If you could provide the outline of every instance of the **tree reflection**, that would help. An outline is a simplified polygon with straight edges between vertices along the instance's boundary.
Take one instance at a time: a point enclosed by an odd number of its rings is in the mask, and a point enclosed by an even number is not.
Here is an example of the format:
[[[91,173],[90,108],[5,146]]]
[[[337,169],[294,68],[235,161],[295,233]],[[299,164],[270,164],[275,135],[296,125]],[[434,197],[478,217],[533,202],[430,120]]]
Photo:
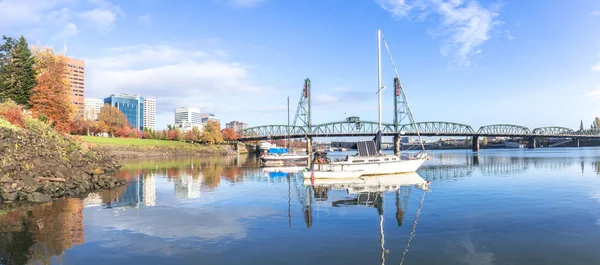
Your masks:
[[[3,264],[51,264],[53,256],[59,257],[63,255],[65,250],[77,245],[84,243],[83,217],[83,201],[78,198],[61,199],[41,205],[19,207],[0,217],[0,259]]]

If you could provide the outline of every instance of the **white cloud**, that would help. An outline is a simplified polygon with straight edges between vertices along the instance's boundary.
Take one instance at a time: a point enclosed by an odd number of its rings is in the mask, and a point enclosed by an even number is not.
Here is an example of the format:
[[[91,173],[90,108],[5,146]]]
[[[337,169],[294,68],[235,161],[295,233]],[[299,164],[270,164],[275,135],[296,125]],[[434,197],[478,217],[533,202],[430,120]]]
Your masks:
[[[592,66],[592,70],[600,72],[600,62]]]
[[[247,8],[256,6],[260,4],[266,0],[226,0],[228,3],[234,6],[238,7]]]
[[[515,38],[509,30],[506,30],[504,31],[506,35],[508,40],[514,40]]]
[[[151,16],[150,14],[146,14],[138,16],[137,21],[140,24],[147,27],[151,26],[152,23]]]
[[[92,10],[80,13],[80,17],[88,22],[88,26],[95,28],[99,30],[111,30],[116,19],[116,13],[110,10],[98,8]]]
[[[63,29],[54,36],[54,38],[63,39],[64,39],[71,37],[76,36],[78,32],[77,26],[76,25],[72,23],[67,23],[69,24],[65,25]]]
[[[256,85],[247,65],[235,62],[225,61],[223,57],[218,54],[226,51],[215,52],[180,48],[171,46],[134,45],[136,46],[119,47],[110,49],[111,56],[98,58],[86,58],[87,73],[86,88],[87,95],[101,99],[111,93],[138,93],[157,100],[157,116],[167,112],[171,115],[174,108],[184,106],[197,107],[203,110],[234,111],[243,111],[241,107],[228,100],[238,93],[244,96],[244,101],[248,101],[255,95],[269,91],[266,87]]]
[[[42,20],[44,13],[50,10],[59,4],[61,2],[59,1],[25,0],[5,0],[0,2],[0,25],[8,25],[17,26],[23,24],[33,24]]]
[[[586,94],[586,97],[596,97],[594,98],[600,97],[600,87],[597,88],[597,89],[590,92]]]
[[[439,20],[439,26],[429,32],[435,37],[439,36],[443,37],[442,46],[440,51],[443,56],[452,55],[456,63],[463,65],[470,64],[471,57],[482,52],[480,46],[490,38],[490,32],[493,27],[501,22],[496,19],[498,16],[497,7],[493,6],[489,8],[482,7],[477,1],[451,0],[377,0],[377,3],[384,9],[392,13],[394,17],[399,18],[416,16],[421,19],[425,19],[433,13],[435,18]]]
[[[591,12],[592,15],[600,16],[600,10],[595,11]]]
[[[111,29],[118,15],[124,15],[119,7],[107,1],[99,0],[90,0],[87,5],[82,5],[76,0],[0,0],[0,30],[10,33],[34,32],[38,38],[44,38],[38,34],[44,34],[49,38],[55,39],[61,37],[71,37],[76,35],[78,30],[78,26],[83,25],[102,30]]]

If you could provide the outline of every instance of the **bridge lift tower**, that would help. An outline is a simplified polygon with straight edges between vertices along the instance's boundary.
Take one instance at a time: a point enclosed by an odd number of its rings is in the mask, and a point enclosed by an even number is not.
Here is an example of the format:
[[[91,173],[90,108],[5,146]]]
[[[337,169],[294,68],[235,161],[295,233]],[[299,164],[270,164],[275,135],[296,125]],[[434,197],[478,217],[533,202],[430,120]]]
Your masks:
[[[311,86],[310,79],[306,78],[304,81],[304,85],[297,108],[296,113],[293,124],[295,126],[301,126],[305,128],[307,133],[312,133],[311,110]],[[306,137],[307,145],[307,154],[309,157],[308,165],[310,168],[312,160],[312,138],[308,136]]]

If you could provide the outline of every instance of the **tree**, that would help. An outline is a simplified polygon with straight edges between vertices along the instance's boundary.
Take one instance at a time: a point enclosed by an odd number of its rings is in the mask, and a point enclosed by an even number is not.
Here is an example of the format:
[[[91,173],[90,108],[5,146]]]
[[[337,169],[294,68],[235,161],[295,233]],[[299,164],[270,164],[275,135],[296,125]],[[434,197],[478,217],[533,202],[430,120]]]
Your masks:
[[[142,135],[141,131],[137,128],[136,128],[132,130],[131,131],[129,135],[129,137],[136,138],[140,138]]]
[[[124,128],[128,123],[126,116],[117,108],[106,103],[100,110],[98,117],[98,121],[104,123],[107,127],[107,132],[113,136],[114,136],[116,132]]]
[[[145,139],[154,139],[154,138],[151,132],[145,130],[142,134],[142,138]]]
[[[128,126],[126,126],[120,129],[115,132],[115,136],[120,137],[121,137],[125,138],[130,136],[132,129]]]
[[[204,128],[204,132],[202,136],[202,141],[211,144],[217,143],[223,141],[223,137],[220,130],[220,126],[219,122],[211,120],[209,120],[205,126]]]
[[[201,141],[202,139],[202,133],[198,127],[194,126],[191,131],[193,132],[195,139],[195,141]]]
[[[221,132],[223,139],[229,141],[235,141],[238,139],[238,135],[234,130],[227,128],[226,128],[221,131]]]
[[[177,129],[173,129],[168,132],[167,139],[170,140],[181,140],[181,134],[179,130]]]
[[[30,107],[29,101],[31,94],[32,88],[36,86],[36,75],[33,66],[35,62],[34,58],[29,48],[25,38],[21,36],[18,41],[9,37],[3,36],[4,44],[0,46],[0,100],[4,100],[11,99],[18,104],[28,108]]]
[[[184,135],[184,140],[189,142],[193,142],[197,140],[197,139],[193,131],[192,130],[188,130]]]
[[[71,134],[79,135],[83,135],[87,133],[87,126],[86,122],[83,118],[82,116],[78,116],[74,118],[70,125],[70,129],[69,130]]]
[[[35,115],[44,115],[57,131],[64,132],[68,132],[69,126],[75,115],[75,107],[72,103],[69,95],[70,91],[69,84],[64,77],[67,73],[66,58],[61,54],[57,55],[52,48],[46,47],[42,48],[38,46],[33,49],[35,57],[35,62],[34,67],[37,79],[37,85],[31,90],[31,96],[29,101],[32,107],[32,113]]]

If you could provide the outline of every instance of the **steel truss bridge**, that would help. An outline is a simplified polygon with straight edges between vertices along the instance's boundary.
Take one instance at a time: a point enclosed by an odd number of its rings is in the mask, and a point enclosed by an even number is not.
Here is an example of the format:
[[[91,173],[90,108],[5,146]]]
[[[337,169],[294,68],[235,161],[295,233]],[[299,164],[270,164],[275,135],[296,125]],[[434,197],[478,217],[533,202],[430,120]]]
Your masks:
[[[507,124],[498,124],[482,126],[478,130],[474,130],[471,126],[453,122],[434,121],[430,122],[417,122],[414,126],[410,124],[402,125],[397,129],[393,124],[382,124],[382,135],[387,136],[395,136],[399,135],[408,136],[417,136],[417,128],[421,136],[464,136],[469,137],[480,136],[529,137],[550,137],[581,138],[600,138],[600,129],[592,129],[580,131],[575,131],[569,128],[552,126],[536,128],[532,130],[523,126]],[[346,121],[340,121],[316,125],[309,128],[301,126],[273,125],[267,125],[248,128],[242,131],[240,141],[244,141],[293,138],[318,137],[370,136],[374,136],[378,130],[378,123],[369,121],[350,122]]]
[[[509,124],[495,124],[482,126],[476,129],[466,124],[442,121],[414,122],[401,84],[398,78],[394,78],[394,122],[382,124],[382,136],[415,136],[419,134],[423,136],[457,136],[473,137],[473,144],[478,137],[525,137],[535,148],[535,137],[550,137],[571,138],[575,140],[583,138],[591,138],[600,139],[600,128],[576,131],[567,127],[553,126],[543,127],[531,129],[524,126]],[[378,131],[378,122],[368,121],[361,121],[359,117],[350,117],[342,121],[313,125],[311,119],[311,84],[310,79],[306,78],[304,84],[293,123],[289,125],[266,125],[247,128],[241,131],[239,141],[272,140],[290,138],[304,138],[312,142],[312,138],[318,137],[375,136]],[[473,146],[474,151],[480,148]]]

